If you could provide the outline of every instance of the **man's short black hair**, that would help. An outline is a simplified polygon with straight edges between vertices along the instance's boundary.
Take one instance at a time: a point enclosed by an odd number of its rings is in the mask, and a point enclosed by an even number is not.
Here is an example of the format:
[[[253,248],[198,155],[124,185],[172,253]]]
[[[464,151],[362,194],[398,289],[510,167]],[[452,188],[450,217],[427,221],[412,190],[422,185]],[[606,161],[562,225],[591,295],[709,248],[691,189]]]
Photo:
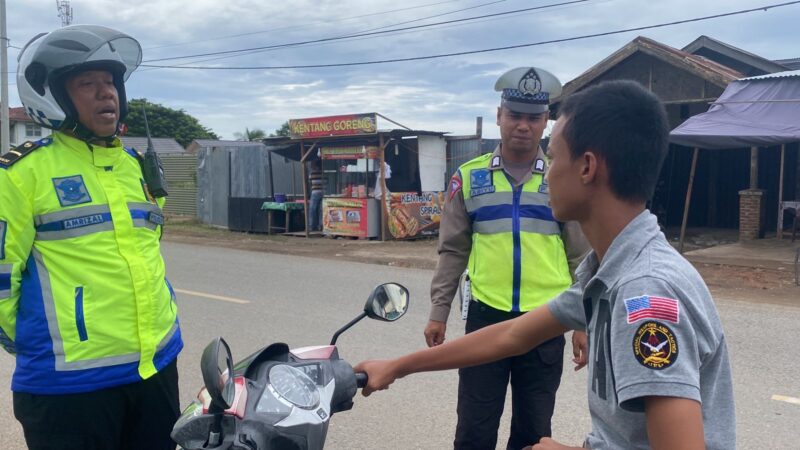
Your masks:
[[[592,151],[606,162],[609,172],[609,181],[612,192],[622,200],[637,201],[648,201],[653,194],[661,166],[668,149],[668,122],[664,106],[656,96],[634,81],[608,81],[569,96],[560,107],[560,115],[566,119],[562,133],[571,150],[571,158],[578,158],[588,151]]]

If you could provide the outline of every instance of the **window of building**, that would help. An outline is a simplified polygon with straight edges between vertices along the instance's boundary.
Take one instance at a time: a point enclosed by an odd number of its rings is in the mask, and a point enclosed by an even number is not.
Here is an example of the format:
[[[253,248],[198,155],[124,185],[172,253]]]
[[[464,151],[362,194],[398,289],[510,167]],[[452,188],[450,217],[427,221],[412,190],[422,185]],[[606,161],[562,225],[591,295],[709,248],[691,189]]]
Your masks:
[[[36,124],[26,124],[26,137],[41,137],[42,135],[42,127]]]

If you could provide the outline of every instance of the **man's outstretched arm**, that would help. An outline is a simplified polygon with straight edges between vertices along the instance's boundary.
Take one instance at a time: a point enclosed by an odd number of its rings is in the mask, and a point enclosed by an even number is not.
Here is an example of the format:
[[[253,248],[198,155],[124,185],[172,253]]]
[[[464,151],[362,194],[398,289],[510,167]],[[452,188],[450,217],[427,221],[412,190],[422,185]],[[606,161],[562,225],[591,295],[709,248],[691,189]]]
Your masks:
[[[419,372],[454,369],[482,364],[524,353],[543,342],[564,333],[567,329],[555,317],[546,305],[517,318],[486,327],[444,344],[415,352],[393,360],[373,361],[364,361],[355,366],[354,371],[368,373],[368,383],[361,392],[366,396],[374,391],[386,389],[395,379]]]
[[[703,417],[700,403],[692,399],[673,397],[647,396],[645,400],[645,410],[648,439],[653,450],[681,449],[690,450],[700,450],[705,449]]]

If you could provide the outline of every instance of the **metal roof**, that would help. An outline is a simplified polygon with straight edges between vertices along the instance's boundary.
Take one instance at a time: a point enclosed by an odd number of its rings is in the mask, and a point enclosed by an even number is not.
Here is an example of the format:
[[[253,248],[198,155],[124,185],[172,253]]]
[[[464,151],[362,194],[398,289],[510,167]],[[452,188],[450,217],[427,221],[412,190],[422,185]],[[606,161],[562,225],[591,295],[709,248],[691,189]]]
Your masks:
[[[800,70],[794,70],[792,71],[788,71],[780,72],[764,75],[740,79],[739,81],[759,80],[777,78],[783,78],[800,77]]]
[[[262,142],[258,141],[250,141],[228,140],[197,139],[192,141],[190,145],[195,144],[200,147],[250,147],[262,145]]]
[[[800,57],[796,58],[793,58],[777,60],[773,61],[784,66],[790,69],[800,69]]]
[[[20,122],[34,122],[27,114],[24,107],[13,107],[9,109],[9,121]]]
[[[742,62],[752,67],[754,67],[764,72],[771,73],[788,68],[779,61],[773,61],[718,40],[705,35],[700,36],[681,50],[691,54],[696,54],[704,48],[717,53]]]
[[[300,139],[294,139],[287,137],[275,137],[265,138],[262,142],[267,145],[268,150],[285,157],[296,161],[300,161],[300,144],[302,141],[304,148],[321,141],[336,143],[336,145],[363,145],[364,142],[377,142],[380,136],[397,139],[405,137],[422,136],[444,136],[448,132],[442,132],[419,130],[395,129],[389,130],[378,130],[376,134],[360,135],[330,136]]]
[[[155,151],[160,154],[166,154],[185,153],[186,151],[174,138],[152,138],[153,146]],[[148,144],[147,138],[145,137],[123,136],[121,139],[124,146],[133,148],[141,152],[146,151]]]

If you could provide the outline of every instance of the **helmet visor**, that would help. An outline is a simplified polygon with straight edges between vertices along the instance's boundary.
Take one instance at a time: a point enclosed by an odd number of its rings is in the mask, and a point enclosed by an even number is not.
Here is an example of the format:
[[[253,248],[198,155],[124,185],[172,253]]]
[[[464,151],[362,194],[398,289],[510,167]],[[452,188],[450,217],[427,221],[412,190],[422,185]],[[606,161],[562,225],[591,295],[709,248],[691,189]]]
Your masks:
[[[138,41],[123,33],[109,28],[98,26],[79,25],[63,28],[45,36],[42,41],[37,47],[31,61],[41,64],[47,69],[47,73],[62,73],[74,70],[87,63],[91,63],[96,68],[98,62],[105,61],[120,63],[125,66],[123,80],[127,80],[130,75],[140,64],[142,57],[142,52]]]

